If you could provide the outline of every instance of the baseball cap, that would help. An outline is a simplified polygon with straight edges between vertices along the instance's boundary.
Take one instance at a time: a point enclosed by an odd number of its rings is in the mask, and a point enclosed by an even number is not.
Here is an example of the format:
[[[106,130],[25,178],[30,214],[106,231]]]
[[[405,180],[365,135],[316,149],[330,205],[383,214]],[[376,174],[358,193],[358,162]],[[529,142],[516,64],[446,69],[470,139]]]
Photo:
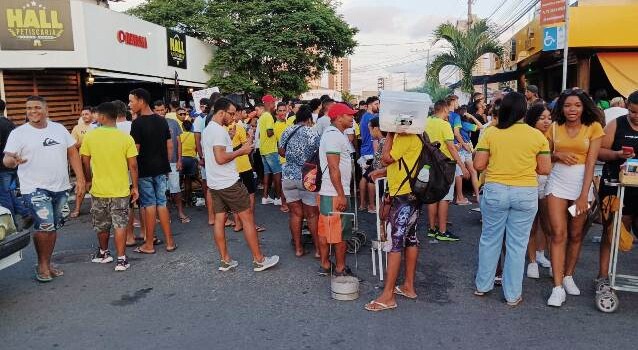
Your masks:
[[[526,89],[526,90],[536,94],[538,94],[539,90],[537,86],[535,85],[528,85]]]
[[[335,104],[331,106],[327,113],[330,119],[334,119],[341,116],[346,115],[353,115],[357,113],[357,111],[352,109],[345,104],[341,103],[335,103]]]
[[[262,97],[262,103],[272,103],[276,102],[276,100],[272,95],[268,94]]]

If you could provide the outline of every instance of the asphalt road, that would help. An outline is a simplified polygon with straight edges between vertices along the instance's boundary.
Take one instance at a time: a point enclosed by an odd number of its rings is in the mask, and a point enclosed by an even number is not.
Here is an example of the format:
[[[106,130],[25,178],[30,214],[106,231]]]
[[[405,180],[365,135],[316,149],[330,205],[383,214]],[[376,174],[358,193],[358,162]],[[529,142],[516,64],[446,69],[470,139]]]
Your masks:
[[[553,309],[544,305],[552,287],[547,270],[543,269],[540,280],[524,279],[524,303],[516,308],[506,307],[499,289],[482,299],[472,295],[478,241],[480,233],[479,214],[469,211],[469,207],[452,207],[450,218],[455,232],[463,238],[461,242],[433,244],[423,236],[425,224],[420,224],[421,252],[417,274],[419,300],[398,299],[398,309],[376,314],[365,311],[362,306],[378,294],[381,283],[372,275],[369,247],[358,255],[358,273],[363,279],[360,299],[351,303],[331,300],[329,279],[315,275],[317,263],[311,254],[295,259],[287,227],[287,217],[275,207],[258,205],[257,221],[268,228],[260,237],[265,253],[281,255],[280,265],[266,272],[252,272],[250,255],[241,235],[227,230],[231,254],[240,264],[235,272],[223,273],[216,271],[218,257],[201,208],[189,209],[194,221],[187,225],[172,220],[179,250],[168,254],[160,248],[155,256],[140,256],[130,252],[131,270],[116,274],[112,265],[91,264],[89,257],[96,244],[87,213],[71,222],[60,232],[54,260],[64,269],[66,275],[48,284],[38,284],[33,278],[34,254],[32,245],[27,248],[24,261],[0,272],[0,349],[436,349],[595,349],[610,345],[618,350],[637,348],[638,295],[620,292],[620,308],[615,314],[603,314],[595,308],[592,280],[597,272],[598,248],[588,237],[575,279],[584,295],[569,298],[561,309]],[[620,268],[627,273],[637,273],[635,252],[623,256]],[[375,233],[373,216],[364,213],[359,225],[369,236]],[[355,255],[348,255],[349,265],[355,268]]]

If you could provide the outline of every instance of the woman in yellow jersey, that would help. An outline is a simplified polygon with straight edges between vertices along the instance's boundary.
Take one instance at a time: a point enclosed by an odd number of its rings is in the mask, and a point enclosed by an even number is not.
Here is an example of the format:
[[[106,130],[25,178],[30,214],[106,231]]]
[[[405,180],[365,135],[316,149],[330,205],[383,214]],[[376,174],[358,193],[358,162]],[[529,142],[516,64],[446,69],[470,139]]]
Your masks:
[[[188,205],[192,205],[192,184],[194,180],[199,183],[201,188],[205,188],[198,174],[198,162],[196,149],[195,136],[193,132],[193,123],[189,120],[184,120],[182,125],[183,129],[183,133],[179,135],[182,146],[182,164],[181,175],[184,180],[184,192],[185,200]],[[178,112],[186,114],[188,113],[184,110]]]
[[[538,196],[539,200],[538,211],[531,230],[527,253],[529,261],[527,268],[527,277],[532,278],[540,278],[539,265],[546,268],[550,267],[552,263],[544,256],[544,250],[549,241],[550,232],[546,194],[547,175],[538,175]],[[530,126],[537,129],[544,134],[548,131],[551,125],[551,113],[545,104],[541,102],[531,106],[526,115],[525,122]]]
[[[603,136],[603,113],[595,105],[593,101],[582,89],[568,89],[561,94],[552,115],[553,123],[546,135],[550,142],[554,165],[548,180],[547,188],[549,216],[552,233],[551,256],[554,284],[554,288],[547,305],[558,307],[566,301],[566,294],[580,295],[580,291],[572,279],[581,249],[583,236],[583,228],[587,218],[589,202],[593,200],[592,184],[595,165]],[[575,205],[574,216],[568,214],[568,207]]]
[[[476,287],[475,295],[481,296],[494,289],[495,273],[505,236],[506,255],[503,270],[503,292],[508,305],[517,306],[522,300],[522,284],[525,261],[525,255],[530,231],[538,206],[538,188],[537,174],[544,175],[550,173],[551,163],[548,141],[541,132],[524,123],[527,105],[524,95],[517,93],[510,93],[502,101],[497,124],[485,131],[477,146],[474,164],[476,171],[486,171],[486,181],[481,199],[482,230],[479,246],[478,268],[475,281]]]

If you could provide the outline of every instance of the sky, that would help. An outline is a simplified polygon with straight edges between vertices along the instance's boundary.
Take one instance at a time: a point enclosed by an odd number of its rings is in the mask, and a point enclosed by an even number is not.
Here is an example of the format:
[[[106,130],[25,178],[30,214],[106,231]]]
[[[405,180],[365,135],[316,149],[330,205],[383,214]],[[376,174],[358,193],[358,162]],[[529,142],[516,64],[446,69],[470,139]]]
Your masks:
[[[428,52],[432,32],[440,23],[451,22],[467,18],[467,0],[341,0],[341,5],[338,10],[346,22],[360,30],[355,39],[359,44],[351,58],[352,83],[351,92],[358,94],[362,91],[377,90],[377,80],[380,76],[386,79],[386,89],[402,91],[405,79],[407,88],[415,87],[423,83],[425,70],[428,60]],[[473,12],[481,18],[491,17],[496,24],[503,24],[517,12],[516,6],[522,7],[530,1],[510,0],[473,0]],[[123,3],[110,3],[113,10],[121,11],[143,2],[143,0],[127,0]],[[502,35],[504,41],[529,19],[529,14]],[[441,78],[451,83],[455,81],[452,71],[444,71]],[[445,49],[438,46],[429,51],[430,61],[439,52]]]

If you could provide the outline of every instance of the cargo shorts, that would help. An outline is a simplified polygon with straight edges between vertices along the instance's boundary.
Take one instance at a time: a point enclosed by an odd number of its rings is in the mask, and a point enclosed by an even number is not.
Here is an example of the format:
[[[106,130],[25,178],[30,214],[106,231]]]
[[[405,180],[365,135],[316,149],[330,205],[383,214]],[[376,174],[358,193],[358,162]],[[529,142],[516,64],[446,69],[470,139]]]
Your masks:
[[[126,228],[128,224],[129,210],[129,197],[107,198],[103,198],[93,197],[90,212],[92,216],[92,223],[93,227],[96,232],[109,232],[111,228],[118,229]]]

